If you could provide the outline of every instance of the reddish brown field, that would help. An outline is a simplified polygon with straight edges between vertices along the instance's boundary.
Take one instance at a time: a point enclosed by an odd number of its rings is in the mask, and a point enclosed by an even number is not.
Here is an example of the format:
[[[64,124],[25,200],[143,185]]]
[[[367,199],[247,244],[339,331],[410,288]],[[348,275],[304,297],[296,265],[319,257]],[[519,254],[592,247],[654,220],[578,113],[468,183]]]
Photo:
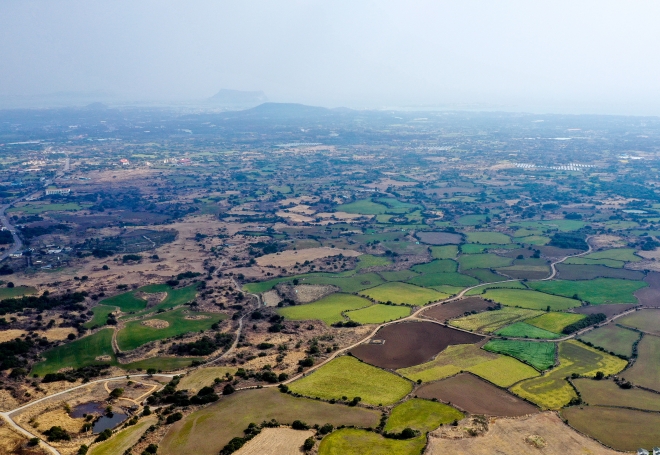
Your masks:
[[[422,242],[433,245],[460,244],[462,240],[461,235],[452,233],[442,232],[421,232],[416,234],[417,236]]]
[[[446,403],[450,403],[464,411],[474,414],[479,414],[491,416],[497,416],[516,417],[535,413],[540,411],[537,407],[469,373],[464,373],[436,382],[424,385],[415,392],[418,397],[430,399],[435,398]]]
[[[387,326],[379,330],[374,336],[373,340],[384,340],[383,344],[362,344],[351,350],[351,354],[366,362],[383,368],[394,369],[404,368],[423,363],[429,360],[449,345],[462,344],[472,344],[481,341],[483,337],[449,328],[430,322],[406,322]]]
[[[642,305],[654,307],[660,307],[660,272],[649,272],[644,280],[650,286],[638,290],[634,295]]]
[[[542,255],[546,257],[557,258],[562,258],[569,255],[574,255],[583,252],[582,250],[557,248],[553,246],[544,246],[539,246],[535,248],[540,250]]]
[[[490,307],[493,307],[494,304],[486,301],[479,297],[469,297],[458,300],[455,300],[444,304],[435,306],[423,312],[422,314],[427,317],[443,322],[449,319],[455,318],[474,311],[478,312],[485,311]]]
[[[587,315],[599,313],[603,313],[609,318],[613,316],[624,312],[636,306],[637,305],[631,304],[604,304],[600,305],[594,305],[578,307],[573,309],[574,312]]]
[[[560,263],[556,265],[559,279],[572,280],[588,280],[601,277],[610,278],[616,278],[634,280],[641,280],[645,278],[643,272],[625,269],[619,269],[598,265],[573,265]]]

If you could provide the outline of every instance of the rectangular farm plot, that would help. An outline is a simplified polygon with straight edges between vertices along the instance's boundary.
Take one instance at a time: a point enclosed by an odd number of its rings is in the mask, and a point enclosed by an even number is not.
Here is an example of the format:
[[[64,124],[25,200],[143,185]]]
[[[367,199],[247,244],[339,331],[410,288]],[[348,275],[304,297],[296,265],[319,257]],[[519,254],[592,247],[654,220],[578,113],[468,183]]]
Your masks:
[[[401,440],[386,438],[377,433],[365,430],[353,428],[344,428],[333,432],[323,438],[319,447],[319,455],[420,455],[426,444],[426,438],[423,434],[413,439]]]
[[[622,317],[617,320],[617,324],[638,329],[647,333],[660,336],[660,310],[652,309],[643,309]]]
[[[481,363],[468,368],[467,371],[477,375],[490,382],[501,387],[508,387],[520,381],[540,375],[535,369],[511,357],[505,356],[500,356],[496,359]]]
[[[425,384],[415,391],[416,395],[422,398],[439,400],[443,402],[450,403],[469,413],[493,416],[522,416],[535,413],[539,411],[537,407],[511,394],[507,391],[493,385],[469,373],[462,373],[437,382]]]
[[[569,325],[581,320],[587,317],[581,314],[554,312],[548,312],[548,313],[526,320],[526,323],[545,330],[559,334],[561,334],[564,328]]]
[[[533,326],[525,322],[517,322],[507,326],[495,332],[495,334],[504,337],[538,339],[552,339],[561,338],[561,335]]]
[[[474,289],[469,290],[464,294],[467,296],[477,295],[481,295],[485,293],[489,289],[499,289],[497,288],[506,289],[528,289],[525,285],[519,281],[508,281],[506,282],[490,284],[485,284]]]
[[[377,324],[396,320],[408,316],[410,313],[410,308],[406,306],[376,304],[365,308],[353,311],[349,311],[345,313],[349,319],[362,324]]]
[[[571,266],[587,266],[596,267],[594,266],[605,267],[615,269],[621,269],[625,266],[625,262],[612,259],[588,259],[584,257],[570,257],[562,263]]]
[[[485,299],[490,299],[503,305],[538,310],[545,310],[556,311],[560,311],[575,307],[580,306],[580,302],[577,300],[530,290],[512,289],[489,289],[481,296]]]
[[[550,294],[559,295],[567,297],[577,296],[582,300],[588,301],[593,304],[616,303],[637,303],[634,293],[638,290],[648,285],[644,282],[609,278],[597,278],[597,279],[585,281],[578,281],[558,280],[539,282],[533,282],[529,284],[531,288]]]
[[[627,262],[637,262],[643,259],[635,254],[635,250],[631,248],[615,248],[591,253],[587,255],[583,256],[583,258],[588,259],[610,259]]]
[[[479,284],[479,280],[474,277],[454,272],[452,273],[437,273],[418,276],[408,280],[408,283],[419,286],[426,287],[436,287],[446,285],[455,286],[463,288]]]
[[[443,246],[434,246],[430,247],[431,249],[431,256],[435,259],[454,259],[458,254],[458,247],[455,245],[447,245]]]
[[[372,302],[361,297],[348,294],[337,293],[325,297],[315,302],[308,304],[284,307],[277,310],[277,313],[289,320],[320,320],[329,325],[338,322],[345,320],[343,313],[347,311],[355,310],[371,306]]]
[[[467,240],[469,243],[486,244],[507,244],[511,243],[510,237],[502,233],[498,232],[470,232],[466,234],[467,236]]]
[[[449,322],[452,326],[466,330],[487,333],[493,332],[507,325],[533,317],[542,313],[540,311],[518,308],[504,308],[494,311],[488,311],[455,319]]]
[[[406,304],[422,306],[435,301],[444,299],[448,296],[436,291],[405,283],[393,282],[389,282],[362,292],[361,294],[380,302],[389,302],[401,304]]]
[[[340,399],[344,396],[351,398],[360,397],[364,403],[375,405],[387,405],[395,403],[409,393],[412,389],[412,384],[408,381],[385,371],[362,362],[351,356],[342,356],[331,361],[305,377],[294,382],[289,385],[290,391],[306,396],[327,399]]]
[[[505,340],[493,339],[483,346],[485,350],[492,352],[511,356],[530,365],[540,371],[546,370],[554,366],[555,361],[556,347],[555,343],[549,343],[525,341]]]
[[[425,274],[440,273],[452,272],[456,272],[458,267],[458,263],[451,259],[437,259],[429,263],[416,265],[410,269],[416,272]]]
[[[644,387],[660,392],[660,338],[655,336],[644,335],[638,346],[638,355],[636,360],[632,367],[621,374],[622,377],[636,385]]]
[[[580,341],[588,342],[598,347],[604,348],[607,351],[618,355],[622,355],[628,357],[632,356],[632,346],[640,337],[640,333],[618,326],[612,322],[608,325],[598,328],[580,336]]]
[[[213,324],[219,321],[226,319],[227,315],[218,313],[192,313],[182,308],[170,312],[160,313],[156,314],[153,318],[149,318],[128,322],[117,334],[117,343],[120,349],[126,351],[135,349],[140,346],[149,342],[163,339],[190,332],[196,332],[210,329]]]
[[[545,409],[558,409],[569,403],[576,395],[574,390],[565,379],[574,373],[585,376],[595,376],[596,372],[601,371],[606,375],[616,374],[628,365],[626,361],[589,347],[576,341],[571,340],[559,343],[559,366],[551,370],[540,377],[521,382],[510,389],[513,393],[534,403]]]
[[[496,255],[496,254],[487,253],[485,254],[475,254],[461,255],[458,260],[461,270],[478,269],[484,269],[503,267],[510,265],[513,259]]]
[[[494,309],[494,305],[478,297],[469,297],[464,299],[455,300],[439,305],[434,306],[426,310],[422,314],[425,316],[442,322],[461,316],[467,315],[473,313],[477,313],[485,311],[489,309]]]
[[[619,407],[653,411],[660,412],[660,394],[636,388],[627,389],[623,389],[614,382],[610,380],[595,380],[582,378],[573,380],[574,384],[580,393],[584,402],[590,405]]]

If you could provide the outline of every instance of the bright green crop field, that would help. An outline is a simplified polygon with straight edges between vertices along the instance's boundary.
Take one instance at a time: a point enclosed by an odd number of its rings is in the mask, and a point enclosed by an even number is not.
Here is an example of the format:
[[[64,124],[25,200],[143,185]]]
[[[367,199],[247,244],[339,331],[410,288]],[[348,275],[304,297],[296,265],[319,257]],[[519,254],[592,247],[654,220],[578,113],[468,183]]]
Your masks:
[[[503,305],[538,310],[546,310],[549,306],[551,311],[560,311],[575,307],[580,306],[580,302],[576,300],[540,292],[528,290],[510,289],[489,289],[481,296],[485,299],[491,299]]]
[[[425,264],[415,265],[410,269],[416,272],[427,274],[438,273],[457,272],[458,264],[454,260],[450,259],[439,259]]]
[[[471,276],[455,272],[453,273],[436,273],[434,274],[417,276],[407,281],[415,285],[425,287],[433,287],[445,285],[456,286],[463,288],[473,286],[479,284],[479,280]]]
[[[366,308],[346,312],[346,316],[353,321],[363,324],[374,324],[392,321],[408,316],[410,313],[410,308],[406,306],[396,305],[375,304]]]
[[[277,310],[278,314],[290,320],[320,320],[329,325],[336,322],[342,321],[345,319],[342,315],[343,312],[367,307],[372,305],[372,302],[361,297],[348,294],[336,293],[325,297],[312,303],[281,308]]]
[[[385,438],[377,433],[359,429],[351,428],[344,428],[333,432],[325,437],[321,442],[319,449],[319,455],[420,455],[426,444],[426,439],[425,435],[421,435],[415,438],[406,440],[401,440]]]
[[[379,286],[362,291],[361,294],[380,302],[391,302],[401,304],[405,303],[408,304],[421,306],[425,304],[446,298],[448,296],[434,290],[412,285],[411,284],[395,282],[389,282]]]
[[[560,338],[561,335],[533,326],[525,322],[517,322],[507,326],[495,332],[495,334],[503,337],[539,339],[553,339]]]
[[[561,334],[563,329],[567,326],[587,317],[581,314],[555,312],[551,312],[525,321],[527,323],[534,326],[554,333]]]
[[[424,433],[434,430],[442,424],[447,424],[463,418],[463,413],[452,407],[442,403],[417,398],[413,398],[398,405],[393,409],[384,428],[385,431],[398,433],[407,428],[411,428]]]
[[[507,325],[533,317],[541,314],[541,312],[529,309],[515,308],[510,308],[506,307],[499,310],[492,311],[488,311],[459,318],[451,320],[449,324],[453,326],[467,330],[488,333],[496,331]]]
[[[454,245],[446,245],[444,246],[434,246],[430,247],[431,249],[431,254],[434,259],[451,259],[455,258],[458,254],[458,246]]]
[[[554,366],[555,360],[556,347],[555,343],[525,341],[505,340],[490,340],[484,347],[485,350],[514,357],[532,366],[541,372]]]
[[[569,297],[576,295],[581,299],[596,305],[607,303],[638,303],[634,295],[637,290],[647,286],[646,282],[611,278],[597,278],[592,280],[575,281],[563,280],[557,280],[529,283],[530,287],[539,291],[551,294]]]
[[[495,268],[507,266],[512,263],[512,259],[493,254],[487,253],[485,254],[479,254],[461,255],[458,260],[459,263],[462,270],[490,268]]]

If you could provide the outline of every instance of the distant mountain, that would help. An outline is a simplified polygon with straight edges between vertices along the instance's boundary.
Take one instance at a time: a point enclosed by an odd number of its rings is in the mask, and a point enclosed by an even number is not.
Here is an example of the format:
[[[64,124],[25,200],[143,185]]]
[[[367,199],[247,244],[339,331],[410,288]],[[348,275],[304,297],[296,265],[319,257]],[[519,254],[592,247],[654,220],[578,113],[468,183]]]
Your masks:
[[[257,105],[269,101],[263,91],[246,91],[223,89],[207,100],[211,103],[222,106],[235,107],[248,107]]]
[[[271,116],[280,117],[299,117],[322,116],[327,115],[332,113],[332,110],[323,107],[311,106],[294,103],[270,103],[264,103],[242,112],[249,115]]]

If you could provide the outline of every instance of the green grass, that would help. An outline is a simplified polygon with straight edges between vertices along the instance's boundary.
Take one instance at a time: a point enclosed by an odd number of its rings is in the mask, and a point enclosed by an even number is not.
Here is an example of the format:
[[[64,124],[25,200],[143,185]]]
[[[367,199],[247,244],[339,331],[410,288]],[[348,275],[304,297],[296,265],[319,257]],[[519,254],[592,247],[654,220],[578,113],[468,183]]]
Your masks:
[[[344,396],[349,398],[360,397],[364,403],[375,405],[381,404],[388,405],[397,402],[412,390],[412,383],[393,374],[359,361],[355,358],[350,356],[343,356],[333,360],[307,376],[290,384],[289,387],[292,392],[311,397],[318,397],[324,399],[340,399]]]
[[[493,254],[488,253],[484,254],[479,254],[461,255],[458,260],[462,270],[491,268],[495,268],[507,266],[511,264],[512,260],[513,259],[500,256]]]
[[[415,272],[426,274],[456,272],[458,265],[455,260],[447,259],[438,259],[429,263],[416,265],[411,268]]]
[[[436,290],[439,292],[444,293],[451,296],[457,294],[465,288],[463,286],[441,285],[439,286],[435,286],[432,288]]]
[[[577,220],[567,220],[564,219],[560,220],[553,220],[531,221],[517,222],[519,223],[512,224],[512,227],[521,227],[531,229],[535,229],[544,231],[548,229],[555,229],[559,231],[566,232],[578,230],[585,226],[586,222]]]
[[[528,289],[525,285],[519,281],[506,281],[508,282],[496,283],[489,285],[487,284],[470,290],[466,292],[466,296],[476,295],[480,295],[484,294],[487,290],[492,289],[496,289],[500,288],[507,289]]]
[[[506,337],[519,338],[552,339],[560,338],[562,335],[535,327],[525,322],[517,322],[507,326],[495,332],[496,335]]]
[[[531,288],[550,294],[571,297],[577,294],[580,299],[587,301],[593,304],[616,303],[637,303],[634,293],[639,289],[648,285],[645,282],[611,278],[595,278],[597,279],[582,281],[556,280],[540,282],[533,282],[529,284]]]
[[[415,285],[425,287],[435,287],[445,285],[454,286],[463,288],[479,284],[479,280],[473,277],[459,273],[440,273],[428,275],[417,276],[407,281]]]
[[[379,272],[380,276],[387,281],[405,281],[409,280],[418,275],[417,273],[410,270],[403,270],[399,271],[391,271]]]
[[[517,241],[524,244],[535,245],[545,245],[547,244],[552,240],[548,237],[537,235],[532,235],[534,236],[530,236],[519,238],[517,238]]]
[[[606,380],[596,381],[589,379],[577,379],[573,381],[576,387],[579,391],[583,400],[590,405],[603,406],[611,406],[631,408],[660,412],[660,394],[635,388],[631,389],[622,389],[613,381]]]
[[[36,288],[29,286],[17,286],[13,288],[3,287],[5,288],[0,288],[0,300],[13,298],[22,296],[27,295],[32,295],[37,292]]]
[[[638,355],[636,360],[632,367],[621,374],[620,376],[638,386],[646,387],[660,393],[660,337],[647,335],[644,335],[638,345]]]
[[[486,221],[487,215],[479,215],[473,214],[475,215],[466,215],[462,216],[457,220],[459,224],[466,226],[475,226],[481,224]]]
[[[52,211],[75,211],[82,210],[92,205],[91,203],[85,204],[80,204],[73,202],[69,203],[58,203],[37,205],[35,204],[28,204],[23,206],[11,208],[7,210],[8,213],[19,212],[23,212],[30,215],[39,214]]]
[[[503,356],[499,356],[498,358],[490,361],[477,364],[467,370],[498,386],[503,387],[509,387],[516,383],[526,379],[534,377],[539,374],[534,368],[519,361],[511,357]]]
[[[319,455],[420,455],[424,449],[426,442],[426,438],[423,434],[413,439],[405,440],[401,440],[385,438],[377,433],[359,429],[349,428],[343,428],[332,433],[323,438],[319,447]]]
[[[45,360],[34,365],[30,374],[36,374],[42,377],[48,373],[54,373],[63,368],[78,368],[89,365],[96,364],[114,364],[116,360],[111,344],[113,329],[108,328],[100,330],[96,333],[62,345],[44,352],[42,356]],[[95,360],[97,356],[108,355],[113,360],[104,362]]]
[[[623,268],[626,262],[612,259],[588,259],[581,257],[575,257],[573,258],[569,258],[563,262],[568,265],[599,265],[608,267],[613,268]]]
[[[309,275],[300,278],[300,284],[329,284],[337,286],[345,292],[350,293],[356,292],[382,284],[385,281],[377,274],[375,272],[351,276],[323,275],[319,274]]]
[[[387,207],[381,204],[375,203],[367,199],[363,199],[365,200],[360,200],[350,203],[337,206],[336,209],[337,211],[355,214],[372,215],[384,214],[388,209]]]
[[[123,430],[119,431],[111,438],[98,444],[93,445],[88,452],[89,455],[112,455],[125,453],[129,449],[138,442],[139,439],[150,426],[157,423],[157,419],[154,415],[150,417],[141,419],[138,423]]]
[[[467,330],[488,333],[494,332],[507,325],[533,317],[539,315],[539,311],[517,308],[501,308],[503,309],[492,311],[488,311],[455,319],[449,322],[450,325]]]
[[[595,252],[584,256],[583,257],[587,259],[610,259],[627,262],[637,262],[643,259],[642,258],[634,254],[635,250],[631,248],[615,248],[617,249],[612,249]]]
[[[147,301],[139,298],[134,295],[134,291],[125,293],[119,294],[112,297],[101,300],[100,304],[108,306],[117,307],[123,312],[127,313],[130,312],[134,312],[146,309]]]
[[[527,323],[534,326],[560,335],[565,327],[578,321],[585,318],[586,316],[581,314],[552,312],[524,321]]]
[[[515,289],[489,289],[481,296],[486,299],[491,299],[503,305],[539,310],[546,310],[549,305],[551,311],[560,311],[575,307],[580,306],[580,302],[576,300],[529,290]]]
[[[380,302],[386,302],[390,301],[394,303],[403,304],[403,303],[422,306],[428,303],[446,298],[447,296],[436,291],[405,283],[393,282],[389,282],[362,292],[360,293]]]
[[[632,330],[617,326],[613,323],[598,328],[580,336],[580,340],[591,343],[596,346],[604,348],[608,352],[629,357],[632,355],[632,346],[639,338],[640,334]]]
[[[358,310],[346,312],[346,316],[352,320],[364,324],[376,324],[391,321],[405,317],[410,314],[410,308],[405,306],[400,306],[377,304],[369,307]]]
[[[639,310],[625,316],[617,320],[617,324],[638,329],[656,336],[660,336],[660,310],[656,309],[642,309],[644,310]]]
[[[323,298],[315,302],[308,304],[284,307],[277,310],[277,313],[289,320],[320,320],[329,325],[336,322],[342,321],[345,319],[342,315],[343,312],[367,307],[373,305],[369,300],[356,296],[347,294],[337,293]]]
[[[375,256],[367,254],[365,254],[358,257],[358,262],[355,270],[359,270],[371,267],[380,266],[385,266],[391,264],[390,260],[384,257]]]
[[[555,343],[548,343],[527,341],[505,340],[490,340],[484,347],[485,350],[496,353],[508,355],[524,362],[532,366],[539,371],[544,371],[554,366],[556,349]]]
[[[510,237],[502,233],[496,232],[470,232],[466,234],[468,243],[487,244],[507,244],[511,243]]]
[[[455,258],[458,254],[458,245],[446,245],[444,246],[434,246],[430,247],[431,249],[431,254],[434,259],[451,259]]]
[[[91,328],[95,326],[101,327],[105,325],[108,317],[112,312],[116,310],[116,307],[112,306],[102,305],[96,305],[90,310],[94,313],[92,319],[83,325],[86,328]]]
[[[168,322],[169,326],[165,328],[153,328],[142,324],[143,320],[139,320],[127,322],[124,328],[117,333],[117,344],[122,351],[127,351],[132,350],[149,342],[163,339],[191,332],[196,332],[210,329],[212,325],[220,320],[226,319],[227,315],[216,313],[188,313],[186,309],[182,308],[173,311],[155,314],[152,319],[162,320]],[[207,316],[207,319],[191,320],[185,318],[189,314],[192,316]]]
[[[504,281],[509,279],[509,278],[498,274],[493,272],[489,269],[472,269],[465,272],[465,274],[472,276],[483,282],[488,283],[499,282]]]
[[[513,235],[514,238],[533,236],[540,235],[544,232],[540,230],[535,230],[522,228],[517,230],[516,230]]]
[[[558,409],[568,404],[576,395],[575,391],[565,379],[574,373],[581,375],[593,377],[598,370],[607,375],[618,373],[627,365],[626,361],[599,351],[573,340],[559,343],[559,365],[542,376],[522,382],[511,388],[512,392],[546,409]]]
[[[413,398],[398,405],[393,409],[384,428],[385,431],[399,433],[406,428],[410,428],[424,433],[435,430],[442,424],[447,424],[463,418],[463,413],[452,407],[442,403],[417,398]]]

